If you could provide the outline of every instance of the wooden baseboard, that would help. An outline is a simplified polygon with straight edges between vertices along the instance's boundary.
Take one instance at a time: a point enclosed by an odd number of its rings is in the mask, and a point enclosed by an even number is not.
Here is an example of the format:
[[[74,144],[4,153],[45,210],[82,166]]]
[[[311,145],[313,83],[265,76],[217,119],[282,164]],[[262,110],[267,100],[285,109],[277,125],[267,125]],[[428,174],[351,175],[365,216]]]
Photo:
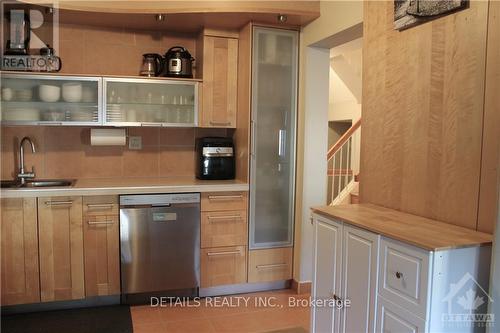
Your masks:
[[[304,282],[299,282],[294,279],[292,281],[291,289],[295,291],[298,294],[302,294],[311,293],[312,282],[308,281]]]

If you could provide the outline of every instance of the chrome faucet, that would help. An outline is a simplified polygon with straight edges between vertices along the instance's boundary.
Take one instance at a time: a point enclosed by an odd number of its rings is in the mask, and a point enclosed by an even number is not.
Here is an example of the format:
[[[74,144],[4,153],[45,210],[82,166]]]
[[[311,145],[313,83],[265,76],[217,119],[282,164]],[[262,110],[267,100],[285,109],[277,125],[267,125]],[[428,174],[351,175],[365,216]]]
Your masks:
[[[31,172],[27,172],[25,171],[24,160],[24,143],[27,142],[29,143],[31,147],[32,153],[36,152],[35,146],[31,139],[28,137],[24,137],[21,141],[20,143],[19,152],[20,168],[19,172],[17,176],[20,181],[21,185],[23,185],[26,183],[26,179],[32,178],[36,177],[33,169],[33,166]]]

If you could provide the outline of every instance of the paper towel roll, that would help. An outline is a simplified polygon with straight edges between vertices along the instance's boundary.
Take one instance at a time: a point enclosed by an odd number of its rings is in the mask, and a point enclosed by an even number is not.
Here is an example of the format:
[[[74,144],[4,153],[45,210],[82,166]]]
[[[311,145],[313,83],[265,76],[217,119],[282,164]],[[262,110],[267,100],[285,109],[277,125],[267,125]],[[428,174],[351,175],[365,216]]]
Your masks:
[[[90,141],[92,146],[122,146],[126,145],[126,129],[96,129],[92,128],[90,136],[91,136]]]

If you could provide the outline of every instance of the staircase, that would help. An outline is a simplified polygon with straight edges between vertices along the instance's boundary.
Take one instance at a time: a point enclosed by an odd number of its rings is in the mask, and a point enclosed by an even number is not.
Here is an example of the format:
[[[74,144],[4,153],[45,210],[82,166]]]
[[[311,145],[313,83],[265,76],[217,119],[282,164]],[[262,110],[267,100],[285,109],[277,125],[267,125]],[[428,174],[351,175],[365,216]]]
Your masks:
[[[327,156],[327,162],[328,168],[327,172],[328,190],[328,204],[333,205],[355,203],[359,203],[359,198],[358,193],[359,189],[358,174],[359,170],[360,140],[360,133],[361,119],[357,120],[328,151]]]

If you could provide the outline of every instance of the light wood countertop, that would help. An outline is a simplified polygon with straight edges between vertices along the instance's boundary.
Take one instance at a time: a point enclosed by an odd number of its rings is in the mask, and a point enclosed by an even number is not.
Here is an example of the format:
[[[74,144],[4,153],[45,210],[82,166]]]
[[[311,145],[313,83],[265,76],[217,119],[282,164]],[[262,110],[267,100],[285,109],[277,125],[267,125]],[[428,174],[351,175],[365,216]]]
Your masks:
[[[199,180],[193,177],[166,177],[164,178],[129,178],[107,179],[88,179],[76,180],[72,186],[68,187],[27,188],[14,188],[16,189],[3,188],[0,192],[0,197],[10,198],[29,197],[52,196],[73,196],[96,195],[112,195],[131,194],[154,193],[176,193],[201,192],[249,191],[249,184],[236,180]]]
[[[351,205],[345,205],[312,207],[313,212],[324,216],[333,219],[341,220],[347,223],[402,242],[414,245],[421,248],[431,251],[436,251],[464,247],[488,245],[492,243],[493,236],[492,235],[418,216],[405,213],[371,204],[353,204]]]

